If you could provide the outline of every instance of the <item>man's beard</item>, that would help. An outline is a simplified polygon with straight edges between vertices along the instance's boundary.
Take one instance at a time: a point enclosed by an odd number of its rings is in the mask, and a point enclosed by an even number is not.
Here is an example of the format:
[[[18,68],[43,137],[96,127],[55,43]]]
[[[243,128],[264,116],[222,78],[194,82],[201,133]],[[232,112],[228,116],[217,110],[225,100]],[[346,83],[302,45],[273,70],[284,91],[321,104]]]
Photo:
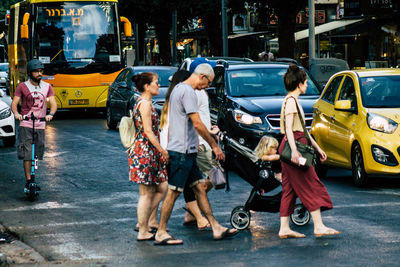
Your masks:
[[[31,77],[31,79],[32,81],[39,84],[42,78],[41,76],[37,78]]]

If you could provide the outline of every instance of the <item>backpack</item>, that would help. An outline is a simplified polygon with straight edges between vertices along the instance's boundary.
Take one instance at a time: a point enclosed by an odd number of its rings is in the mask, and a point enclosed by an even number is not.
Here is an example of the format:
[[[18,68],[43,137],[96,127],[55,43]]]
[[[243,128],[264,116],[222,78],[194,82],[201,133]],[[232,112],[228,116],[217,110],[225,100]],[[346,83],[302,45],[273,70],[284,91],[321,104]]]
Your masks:
[[[128,116],[124,116],[122,117],[120,122],[119,127],[120,138],[122,143],[125,148],[129,148],[134,144],[136,137],[136,132],[134,120],[133,111],[131,110],[129,111],[130,115]]]

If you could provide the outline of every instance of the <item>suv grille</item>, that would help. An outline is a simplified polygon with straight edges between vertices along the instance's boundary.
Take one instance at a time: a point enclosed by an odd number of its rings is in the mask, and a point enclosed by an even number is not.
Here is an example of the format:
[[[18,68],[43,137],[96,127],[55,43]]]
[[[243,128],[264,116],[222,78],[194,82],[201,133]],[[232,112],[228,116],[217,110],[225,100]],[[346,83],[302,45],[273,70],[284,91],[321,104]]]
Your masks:
[[[267,121],[270,125],[272,129],[280,129],[280,114],[270,114],[265,117]],[[313,114],[311,113],[306,113],[305,116],[305,122],[306,128],[311,128],[311,126],[313,118]]]

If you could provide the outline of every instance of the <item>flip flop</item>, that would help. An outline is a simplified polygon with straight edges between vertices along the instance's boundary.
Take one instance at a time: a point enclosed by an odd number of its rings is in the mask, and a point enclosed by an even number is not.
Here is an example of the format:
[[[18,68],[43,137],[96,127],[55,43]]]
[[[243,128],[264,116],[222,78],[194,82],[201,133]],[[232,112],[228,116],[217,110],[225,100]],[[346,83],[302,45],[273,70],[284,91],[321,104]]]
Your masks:
[[[229,231],[232,230],[228,228],[227,230],[223,232],[221,236],[216,238],[215,236],[214,239],[216,241],[226,239],[234,236],[239,233],[239,231],[231,232]]]
[[[152,234],[154,235],[149,238],[141,239],[137,239],[138,242],[145,241],[151,241],[155,240],[155,234]]]
[[[192,226],[197,225],[196,221],[190,221],[188,222],[184,222],[183,225],[186,226]]]
[[[148,232],[155,234],[157,232],[158,228],[156,227],[151,227],[151,230]],[[134,230],[134,231],[139,232],[139,228],[137,226]],[[168,232],[169,232],[168,228],[167,231]]]
[[[167,243],[170,241],[178,240],[171,236],[171,237],[166,238],[160,241],[154,241],[154,245],[156,246],[160,246],[175,245],[181,245],[183,244],[183,240],[181,243]]]
[[[202,227],[198,227],[199,232],[200,231],[202,231],[206,230],[211,229],[211,225],[208,223],[206,226]]]

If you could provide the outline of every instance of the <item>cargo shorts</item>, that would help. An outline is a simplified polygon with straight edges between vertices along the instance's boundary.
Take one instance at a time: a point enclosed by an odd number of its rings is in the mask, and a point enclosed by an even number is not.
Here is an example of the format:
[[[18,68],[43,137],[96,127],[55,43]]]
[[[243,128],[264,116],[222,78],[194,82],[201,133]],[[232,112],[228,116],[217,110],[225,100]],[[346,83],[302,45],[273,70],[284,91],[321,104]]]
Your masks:
[[[31,160],[32,158],[32,128],[23,127],[19,127],[18,140],[17,151],[18,159],[23,160]],[[35,156],[37,156],[39,160],[43,159],[44,152],[45,130],[43,129],[35,129]]]

